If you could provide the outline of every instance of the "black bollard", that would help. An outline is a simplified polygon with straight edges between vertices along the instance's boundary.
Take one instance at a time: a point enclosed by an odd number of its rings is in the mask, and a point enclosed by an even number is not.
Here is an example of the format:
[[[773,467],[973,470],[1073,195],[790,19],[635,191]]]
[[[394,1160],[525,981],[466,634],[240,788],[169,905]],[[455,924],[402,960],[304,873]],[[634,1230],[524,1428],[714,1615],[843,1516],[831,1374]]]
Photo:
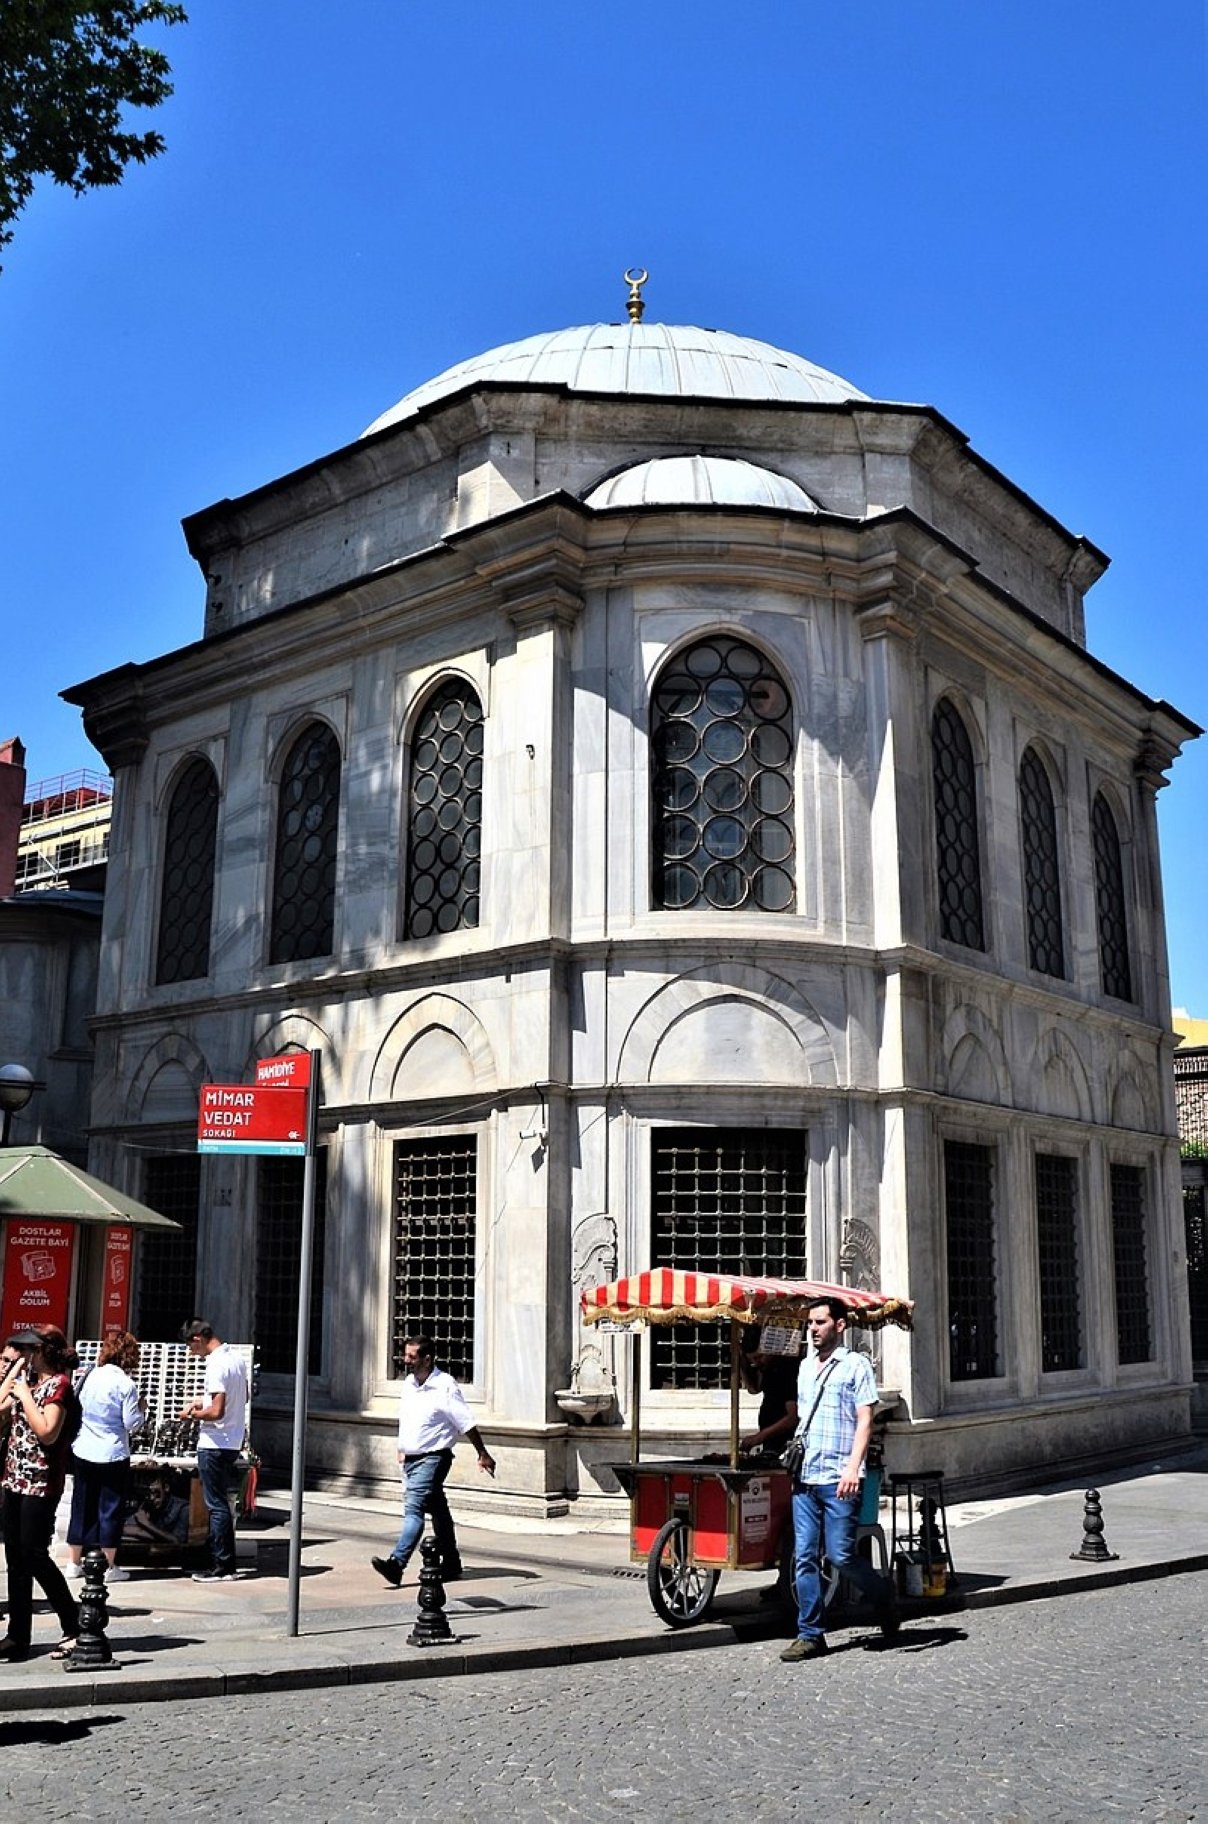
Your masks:
[[[83,1554],[83,1583],[79,1606],[79,1616],[76,1645],[66,1657],[62,1665],[66,1672],[88,1672],[116,1669],[116,1662],[107,1635],[108,1619],[106,1577],[107,1562],[104,1553],[98,1546]]]
[[[1106,1562],[1118,1560],[1118,1554],[1109,1551],[1103,1538],[1104,1524],[1101,1511],[1101,1498],[1098,1489],[1088,1489],[1085,1495],[1084,1532],[1080,1550],[1070,1554],[1070,1559],[1094,1562]]]
[[[440,1570],[440,1547],[433,1536],[424,1537],[421,1547],[422,1567],[420,1572],[418,1601],[419,1613],[412,1631],[407,1637],[408,1645],[426,1647],[452,1643],[455,1639],[445,1613],[446,1597]]]

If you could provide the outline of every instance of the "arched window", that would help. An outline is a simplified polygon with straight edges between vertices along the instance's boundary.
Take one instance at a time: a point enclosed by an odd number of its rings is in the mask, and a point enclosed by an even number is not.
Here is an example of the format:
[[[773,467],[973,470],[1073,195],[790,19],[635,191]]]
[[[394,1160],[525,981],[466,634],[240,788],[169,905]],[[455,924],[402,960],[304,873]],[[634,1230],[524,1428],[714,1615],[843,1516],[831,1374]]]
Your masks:
[[[937,704],[932,720],[932,752],[940,926],[942,937],[971,949],[984,950],[983,918],[975,768],[972,745],[964,721],[954,705],[946,697]]]
[[[1103,793],[1098,792],[1092,810],[1092,828],[1101,983],[1104,993],[1129,1002],[1133,998],[1129,957],[1127,916],[1122,851],[1116,820]]]
[[[270,961],[288,962],[330,955],[333,946],[340,768],[340,750],[334,733],[318,721],[309,725],[293,743],[285,760],[279,790],[270,943]]]
[[[208,975],[219,790],[212,766],[199,757],[188,764],[171,793],[165,823],[162,879],[155,980],[160,984],[201,978]]]
[[[1057,825],[1053,794],[1047,770],[1035,750],[1029,747],[1022,759],[1019,772],[1019,787],[1029,965],[1035,970],[1054,977],[1065,977],[1062,907]]]
[[[480,701],[470,685],[456,678],[439,686],[418,716],[413,739],[409,796],[407,873],[404,936],[413,939],[479,925],[484,722]]]
[[[651,771],[654,905],[670,910],[703,906],[718,910],[750,908],[768,912],[790,912],[795,908],[792,703],[776,668],[753,646],[719,635],[678,654],[664,669],[653,688],[651,715]]]

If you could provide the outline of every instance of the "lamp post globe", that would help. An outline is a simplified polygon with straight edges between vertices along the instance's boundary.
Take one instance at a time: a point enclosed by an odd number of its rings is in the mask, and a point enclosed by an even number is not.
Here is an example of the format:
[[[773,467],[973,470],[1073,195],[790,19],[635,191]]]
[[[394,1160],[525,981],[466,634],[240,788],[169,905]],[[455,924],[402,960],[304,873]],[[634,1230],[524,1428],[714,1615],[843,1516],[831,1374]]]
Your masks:
[[[2,1115],[2,1129],[0,1133],[0,1144],[8,1145],[11,1116],[26,1107],[38,1085],[32,1073],[20,1064],[10,1063],[0,1067],[0,1111]]]

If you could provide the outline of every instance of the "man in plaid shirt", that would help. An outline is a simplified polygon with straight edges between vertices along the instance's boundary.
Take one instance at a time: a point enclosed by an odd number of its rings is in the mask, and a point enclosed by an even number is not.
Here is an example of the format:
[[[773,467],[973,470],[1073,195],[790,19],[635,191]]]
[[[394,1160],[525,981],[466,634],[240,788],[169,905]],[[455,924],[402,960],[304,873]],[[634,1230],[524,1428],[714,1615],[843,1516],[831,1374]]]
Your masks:
[[[849,1351],[843,1343],[848,1312],[840,1300],[825,1297],[808,1310],[808,1329],[813,1352],[802,1360],[798,1384],[799,1432],[805,1452],[793,1493],[798,1637],[783,1650],[781,1660],[793,1662],[826,1654],[821,1563],[823,1555],[874,1604],[883,1633],[896,1632],[899,1622],[892,1582],[879,1576],[856,1550],[856,1518],[877,1393],[871,1365],[865,1356]]]

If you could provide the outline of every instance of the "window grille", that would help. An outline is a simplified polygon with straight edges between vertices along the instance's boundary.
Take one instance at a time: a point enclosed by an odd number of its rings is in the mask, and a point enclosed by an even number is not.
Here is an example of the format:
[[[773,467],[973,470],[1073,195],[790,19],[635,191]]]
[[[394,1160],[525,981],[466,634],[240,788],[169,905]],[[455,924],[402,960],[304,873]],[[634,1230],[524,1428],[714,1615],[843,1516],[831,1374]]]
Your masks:
[[[971,949],[984,950],[982,892],[977,811],[976,773],[971,741],[963,719],[949,699],[939,701],[932,720],[932,752],[940,924],[942,937]]]
[[[330,955],[333,947],[340,771],[340,751],[335,735],[320,723],[311,724],[293,744],[286,759],[279,788],[270,949],[271,962],[288,962]]]
[[[1079,1368],[1083,1365],[1077,1230],[1077,1162],[1072,1157],[1036,1154],[1035,1175],[1041,1315],[1042,1372],[1048,1373]]]
[[[1110,1168],[1118,1358],[1121,1365],[1152,1360],[1143,1168],[1113,1163]]]
[[[1103,794],[1097,793],[1092,812],[1092,826],[1101,984],[1104,993],[1126,1001],[1133,999],[1129,958],[1127,917],[1122,852],[1116,820]]]
[[[484,725],[480,703],[474,691],[459,679],[443,684],[430,699],[417,721],[411,759],[405,936],[413,939],[479,925]]]
[[[1175,1099],[1181,1154],[1185,1161],[1208,1160],[1208,1048],[1180,1046],[1174,1053]]]
[[[298,1334],[298,1302],[305,1159],[267,1156],[257,1160],[256,1288],[254,1333],[263,1372],[295,1375]],[[326,1149],[320,1148],[315,1159],[316,1176],[308,1351],[308,1375],[321,1374],[323,1349],[322,1322],[325,1262]]]
[[[390,1371],[395,1378],[404,1376],[404,1343],[409,1335],[427,1334],[434,1342],[438,1363],[460,1381],[474,1379],[477,1180],[477,1141],[474,1136],[454,1135],[395,1144],[395,1192]]]
[[[189,764],[171,794],[165,825],[156,975],[157,984],[197,979],[208,975],[209,965],[219,790],[213,769],[204,759],[196,759]]]
[[[807,1135],[802,1130],[687,1129],[657,1129],[652,1135],[651,1264],[683,1270],[798,1278],[806,1274]],[[729,1382],[729,1339],[723,1326],[677,1325],[651,1328],[651,1386],[666,1389],[717,1389]]]
[[[1020,764],[1019,782],[1029,963],[1032,968],[1051,977],[1065,977],[1062,907],[1057,824],[1053,795],[1047,771],[1034,749],[1027,749]]]
[[[651,710],[651,768],[654,905],[675,911],[703,905],[721,911],[750,907],[769,912],[791,912],[795,905],[793,746],[792,710],[788,692],[776,669],[754,648],[735,639],[716,637],[684,651],[665,668],[654,687]]]
[[[994,1148],[949,1140],[944,1146],[950,1376],[953,1381],[988,1378],[999,1375],[997,1319],[996,1244],[994,1221]]]
[[[1208,1362],[1208,1213],[1205,1184],[1184,1184],[1183,1192],[1187,1252],[1192,1354],[1196,1363]]]
[[[198,1216],[200,1195],[200,1156],[195,1153],[149,1155],[144,1161],[142,1198],[151,1208],[182,1225],[178,1231],[146,1229],[138,1235],[136,1294],[133,1304],[136,1333],[142,1341],[176,1342],[182,1325],[195,1315]]]

